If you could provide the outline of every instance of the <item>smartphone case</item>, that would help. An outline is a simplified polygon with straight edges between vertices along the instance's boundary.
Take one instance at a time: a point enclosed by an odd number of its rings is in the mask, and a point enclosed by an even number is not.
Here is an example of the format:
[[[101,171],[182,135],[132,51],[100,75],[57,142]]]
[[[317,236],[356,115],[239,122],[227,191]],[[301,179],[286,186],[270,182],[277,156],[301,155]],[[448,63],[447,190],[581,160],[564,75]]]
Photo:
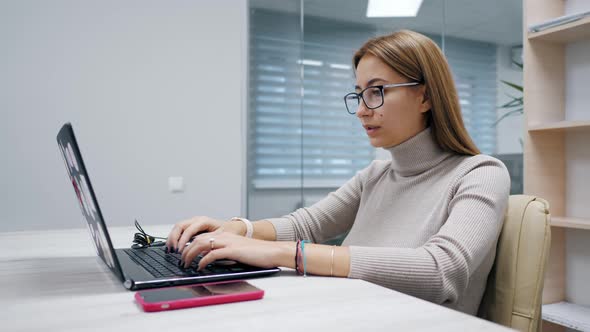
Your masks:
[[[178,309],[202,306],[244,301],[255,300],[263,298],[264,294],[264,290],[259,290],[233,294],[214,295],[208,296],[185,299],[172,300],[157,302],[145,302],[140,293],[154,291],[158,289],[153,289],[151,290],[146,290],[135,292],[135,299],[142,307],[147,312],[153,312]],[[223,282],[218,282],[202,284],[200,285],[209,285],[236,282],[238,281],[225,281]],[[183,286],[175,286],[178,287],[189,287],[192,285],[185,285]]]

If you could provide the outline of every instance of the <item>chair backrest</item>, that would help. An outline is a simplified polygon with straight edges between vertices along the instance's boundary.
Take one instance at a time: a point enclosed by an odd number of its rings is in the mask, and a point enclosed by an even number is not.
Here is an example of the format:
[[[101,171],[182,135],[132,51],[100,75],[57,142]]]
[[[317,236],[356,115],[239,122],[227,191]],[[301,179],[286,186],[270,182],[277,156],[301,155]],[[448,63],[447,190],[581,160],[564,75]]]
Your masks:
[[[551,238],[549,206],[547,201],[537,197],[525,195],[512,195],[509,199],[508,207],[497,246],[495,262],[488,278],[487,285],[479,310],[478,316],[496,323],[522,331],[539,331],[541,327],[541,314],[542,294],[545,270],[549,252]]]

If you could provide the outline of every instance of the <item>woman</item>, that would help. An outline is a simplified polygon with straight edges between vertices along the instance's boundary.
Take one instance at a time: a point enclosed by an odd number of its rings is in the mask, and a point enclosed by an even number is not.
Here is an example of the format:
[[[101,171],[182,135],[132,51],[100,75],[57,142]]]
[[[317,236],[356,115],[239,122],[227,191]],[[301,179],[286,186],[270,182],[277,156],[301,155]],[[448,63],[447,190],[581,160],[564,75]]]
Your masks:
[[[167,249],[180,251],[186,265],[203,252],[208,252],[199,263],[200,269],[216,259],[231,259],[261,267],[285,266],[316,275],[359,278],[430,301],[448,306],[470,314],[476,314],[495,255],[495,249],[508,200],[510,181],[506,167],[497,159],[481,154],[468,135],[463,124],[457,95],[448,65],[441,51],[432,40],[418,33],[404,30],[389,35],[371,39],[355,53],[353,60],[356,76],[356,91],[347,95],[345,101],[349,113],[356,114],[366,131],[372,146],[384,148],[391,153],[391,161],[374,161],[340,188],[313,206],[299,209],[287,216],[250,223],[246,220],[219,221],[206,217],[196,217],[176,224],[168,237]],[[317,244],[349,231],[342,245],[337,247]],[[209,232],[197,236],[190,246],[184,247],[190,238],[202,231]],[[303,246],[298,240],[310,241]]]

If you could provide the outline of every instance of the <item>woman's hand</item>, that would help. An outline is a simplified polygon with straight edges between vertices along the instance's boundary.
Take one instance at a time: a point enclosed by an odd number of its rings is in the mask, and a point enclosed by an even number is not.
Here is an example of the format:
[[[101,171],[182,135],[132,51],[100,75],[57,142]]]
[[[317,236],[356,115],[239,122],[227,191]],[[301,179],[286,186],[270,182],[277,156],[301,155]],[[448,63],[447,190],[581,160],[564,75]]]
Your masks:
[[[224,231],[240,235],[245,233],[245,226],[242,221],[232,222],[226,222],[203,216],[200,216],[179,222],[173,227],[167,238],[166,245],[166,249],[171,252],[183,252],[183,250],[190,239],[200,233],[209,232],[213,232],[217,230],[224,230]]]
[[[220,230],[211,233],[203,234],[197,236],[187,248],[182,253],[181,258],[186,268],[200,253],[207,252],[207,254],[200,260],[198,268],[199,270],[216,260],[224,259],[228,259],[259,267],[268,268],[279,266],[289,266],[291,261],[294,261],[295,253],[295,244],[290,242],[278,242],[253,239]]]

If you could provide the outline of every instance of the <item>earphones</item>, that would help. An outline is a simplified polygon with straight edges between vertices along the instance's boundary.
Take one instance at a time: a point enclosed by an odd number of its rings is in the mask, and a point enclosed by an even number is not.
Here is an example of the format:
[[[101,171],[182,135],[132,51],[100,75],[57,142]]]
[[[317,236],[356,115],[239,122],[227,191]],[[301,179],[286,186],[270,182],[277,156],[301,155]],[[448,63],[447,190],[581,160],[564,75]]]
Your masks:
[[[134,234],[134,238],[132,242],[135,243],[130,247],[133,249],[141,249],[146,248],[152,246],[161,246],[165,245],[165,241],[156,241],[156,239],[166,240],[167,238],[151,236],[145,232],[136,219],[135,222],[135,226],[139,231]]]

